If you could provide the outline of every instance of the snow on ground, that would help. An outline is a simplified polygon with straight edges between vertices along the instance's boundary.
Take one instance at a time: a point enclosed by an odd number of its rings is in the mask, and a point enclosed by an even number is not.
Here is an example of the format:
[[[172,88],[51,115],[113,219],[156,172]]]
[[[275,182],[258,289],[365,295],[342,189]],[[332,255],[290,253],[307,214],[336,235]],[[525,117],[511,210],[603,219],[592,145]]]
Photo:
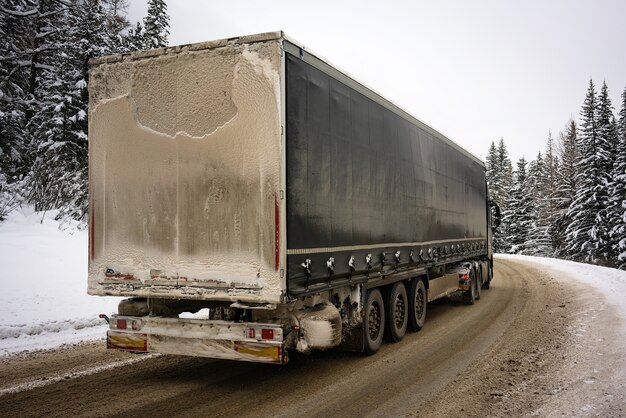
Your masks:
[[[496,258],[526,261],[541,265],[549,270],[563,272],[571,279],[590,286],[598,291],[606,297],[608,303],[617,309],[622,319],[626,320],[626,304],[623,303],[626,298],[626,271],[563,260],[548,258],[526,256],[497,254]]]
[[[88,233],[71,225],[64,231],[59,230],[59,223],[53,219],[57,212],[37,213],[30,208],[22,208],[11,213],[5,222],[0,223],[0,341],[0,355],[21,351],[56,347],[66,343],[103,338],[106,332],[106,323],[97,317],[99,313],[112,313],[116,308],[119,298],[87,296]]]

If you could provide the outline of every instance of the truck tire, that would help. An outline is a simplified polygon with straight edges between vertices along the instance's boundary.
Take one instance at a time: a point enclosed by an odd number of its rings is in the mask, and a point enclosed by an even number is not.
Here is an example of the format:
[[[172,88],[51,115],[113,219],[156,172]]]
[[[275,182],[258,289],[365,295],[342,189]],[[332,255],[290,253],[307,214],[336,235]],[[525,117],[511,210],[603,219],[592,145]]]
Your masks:
[[[469,284],[469,288],[464,294],[464,302],[469,305],[473,305],[475,303],[476,297],[476,281],[475,276],[473,268],[470,272]]]
[[[385,322],[385,309],[382,295],[378,289],[372,289],[367,292],[366,298],[364,324],[363,323],[364,337],[364,350],[365,354],[370,355],[375,354],[379,349],[382,344],[384,334]]]
[[[404,336],[406,332],[408,319],[408,308],[409,306],[406,289],[402,281],[394,283],[387,294],[386,307],[386,320],[385,335],[387,340],[393,342],[399,342]]]
[[[493,271],[491,267],[492,266],[488,266],[487,271],[487,278],[483,284],[482,288],[487,290],[490,289],[490,284],[493,277]]]
[[[408,327],[413,332],[421,330],[425,322],[427,309],[427,292],[424,283],[424,281],[418,278],[415,278],[410,282],[409,293]]]

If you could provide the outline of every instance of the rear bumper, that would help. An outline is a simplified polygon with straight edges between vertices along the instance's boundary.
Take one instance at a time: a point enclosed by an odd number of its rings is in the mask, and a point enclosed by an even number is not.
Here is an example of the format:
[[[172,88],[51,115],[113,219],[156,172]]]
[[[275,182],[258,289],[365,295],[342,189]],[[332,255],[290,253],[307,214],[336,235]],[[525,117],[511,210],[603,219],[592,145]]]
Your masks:
[[[117,319],[124,319],[130,323],[134,318],[113,316],[111,323],[111,328],[107,332],[107,348],[136,352],[145,352],[206,357],[211,358],[275,364],[284,364],[289,360],[282,339],[283,333],[282,328],[276,324],[242,323],[223,321],[168,318],[135,318],[141,320],[141,328],[137,330],[114,329]],[[261,329],[272,329],[275,340],[264,340],[247,337],[250,329],[258,330],[255,335],[262,336]]]

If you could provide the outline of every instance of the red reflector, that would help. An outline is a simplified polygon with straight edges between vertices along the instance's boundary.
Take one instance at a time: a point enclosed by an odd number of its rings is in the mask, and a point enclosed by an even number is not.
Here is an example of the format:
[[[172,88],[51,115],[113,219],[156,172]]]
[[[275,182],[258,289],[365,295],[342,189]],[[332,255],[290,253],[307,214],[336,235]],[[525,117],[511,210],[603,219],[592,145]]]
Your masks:
[[[247,331],[247,338],[255,338],[255,329],[253,328],[248,328]]]
[[[274,337],[274,330],[272,329],[262,329],[262,339],[266,340],[267,339],[273,339]]]
[[[467,274],[459,274],[460,278],[465,280],[469,278],[469,275]]]
[[[127,320],[125,319],[119,319],[116,321],[116,325],[117,329],[127,329]]]

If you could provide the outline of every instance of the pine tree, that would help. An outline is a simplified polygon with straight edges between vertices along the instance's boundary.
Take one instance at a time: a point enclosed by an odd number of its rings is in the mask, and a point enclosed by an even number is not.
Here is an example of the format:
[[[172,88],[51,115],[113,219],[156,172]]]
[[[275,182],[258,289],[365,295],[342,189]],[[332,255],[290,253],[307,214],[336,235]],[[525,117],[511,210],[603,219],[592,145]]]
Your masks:
[[[524,254],[539,256],[549,256],[553,253],[549,231],[550,224],[549,213],[549,209],[551,202],[551,195],[548,185],[548,171],[546,167],[546,162],[540,151],[537,158],[529,164],[527,189],[530,199],[529,217],[530,219],[530,227],[524,247],[525,249]],[[551,141],[551,134],[548,139]]]
[[[529,191],[529,187],[526,169],[526,160],[522,157],[517,164],[517,169],[514,175],[514,181],[507,206],[507,213],[502,220],[508,227],[508,239],[510,246],[507,252],[515,254],[526,254],[528,249],[527,244],[529,231],[532,226],[532,209],[533,203]]]
[[[610,200],[613,178],[613,166],[616,155],[616,147],[618,142],[615,118],[611,101],[606,83],[604,82],[598,98],[598,152],[597,156],[599,169],[599,181],[597,195],[600,205],[600,209],[596,217],[596,223],[593,230],[597,241],[600,262],[605,265],[613,266],[616,257],[613,251],[613,244],[610,237],[611,225],[613,222],[609,213]]]
[[[497,163],[499,176],[500,178],[496,190],[496,201],[501,208],[502,225],[498,229],[494,235],[494,245],[498,252],[508,252],[511,246],[509,239],[509,225],[508,220],[511,218],[507,216],[509,210],[510,196],[511,190],[513,183],[513,173],[512,164],[506,147],[503,138],[501,138],[498,145],[497,152]]]
[[[135,26],[130,28],[126,34],[122,37],[121,46],[121,52],[131,52],[143,50],[147,48],[145,43],[144,30],[143,26],[140,22],[136,22]]]
[[[130,23],[126,16],[129,5],[129,0],[102,0],[103,9],[104,9],[107,16],[106,20],[110,31],[116,35],[120,35],[122,31],[130,27]]]
[[[545,196],[546,202],[543,215],[546,224],[548,228],[547,232],[550,242],[550,255],[555,254],[557,247],[557,243],[554,236],[556,223],[559,216],[558,199],[558,173],[560,170],[560,164],[553,138],[551,131],[549,131],[548,140],[546,146],[546,152],[544,158],[544,172],[543,177],[544,181],[541,193]]]
[[[9,200],[19,202],[30,194],[30,186],[32,182],[32,174],[31,167],[39,145],[32,135],[31,129],[33,117],[41,107],[43,98],[41,88],[42,80],[51,69],[51,59],[57,53],[52,46],[51,39],[58,35],[57,23],[63,18],[64,9],[63,5],[51,0],[9,0],[3,4],[0,24],[6,36],[1,41],[3,45],[1,65],[1,78],[0,82],[2,93],[0,100],[0,131],[2,135],[0,164],[4,173],[5,184],[3,193],[4,197],[10,196]]]
[[[167,6],[164,0],[148,0],[148,10],[147,15],[144,19],[144,31],[145,47],[149,49],[154,48],[166,47],[168,45],[169,27],[169,17],[167,13]]]
[[[50,68],[42,78],[40,87],[42,99],[41,105],[31,124],[33,137],[38,143],[37,152],[32,171],[32,186],[30,200],[40,210],[58,208],[62,209],[60,216],[69,216],[76,219],[84,219],[87,209],[87,119],[88,97],[87,87],[89,59],[109,52],[109,39],[106,30],[106,16],[98,0],[78,0],[61,15],[63,19],[56,24],[58,34],[51,39],[54,49],[62,52],[53,56],[50,61]]]
[[[511,164],[505,144],[502,138],[497,147],[494,141],[490,146],[486,159],[486,163],[487,173],[486,173],[489,196],[500,208],[502,220],[506,217],[507,204],[509,199],[509,195],[512,176]],[[501,225],[494,233],[493,246],[495,252],[507,252],[510,246],[507,237],[507,226],[503,221]]]
[[[581,127],[578,142],[579,157],[576,166],[578,188],[574,200],[570,206],[568,214],[572,221],[567,228],[568,252],[574,259],[595,264],[606,263],[603,241],[604,235],[601,212],[606,208],[602,206],[606,201],[606,185],[602,183],[603,178],[602,151],[598,130],[598,101],[593,83],[591,79],[585,100],[581,110]]]
[[[577,124],[572,118],[566,125],[565,129],[559,135],[559,139],[557,147],[557,153],[559,164],[559,168],[556,172],[555,200],[556,208],[556,214],[550,232],[555,250],[555,255],[559,257],[571,258],[567,251],[567,240],[566,228],[573,222],[568,213],[569,208],[574,200],[578,188],[577,184],[576,163],[578,159],[577,132]]]
[[[28,166],[29,142],[25,127],[33,102],[30,85],[32,76],[31,71],[37,71],[37,65],[33,66],[33,59],[34,25],[38,10],[34,1],[9,0],[4,3],[0,19],[0,172],[4,173],[7,184],[11,184],[21,181],[28,173]]]
[[[493,199],[495,191],[495,185],[499,176],[497,171],[498,167],[496,163],[497,157],[497,149],[494,141],[492,141],[487,154],[485,162],[486,168],[486,177],[488,185],[488,189],[490,193],[490,198]]]
[[[610,235],[617,266],[621,269],[626,270],[626,87],[622,95],[622,102],[617,125],[618,141],[616,148],[616,156],[613,168],[613,176],[610,204],[608,210],[611,223]]]
[[[61,209],[62,215],[80,218],[85,215],[87,202],[87,154],[88,60],[94,56],[122,51],[119,40],[119,32],[111,29],[111,18],[123,21],[127,0],[4,0],[1,7],[0,22],[0,221],[15,203],[17,197],[26,197],[38,210]],[[102,9],[103,3],[109,7],[109,14]]]

